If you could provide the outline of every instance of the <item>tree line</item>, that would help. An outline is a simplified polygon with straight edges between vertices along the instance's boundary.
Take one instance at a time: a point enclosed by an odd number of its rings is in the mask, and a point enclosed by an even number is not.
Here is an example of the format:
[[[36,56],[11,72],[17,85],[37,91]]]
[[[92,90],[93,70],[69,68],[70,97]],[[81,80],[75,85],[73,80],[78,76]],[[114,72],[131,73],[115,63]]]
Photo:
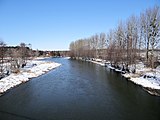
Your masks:
[[[37,50],[33,50],[31,44],[21,43],[17,46],[7,46],[7,45],[4,41],[0,39],[0,78],[3,78],[4,76],[7,72],[8,71],[15,73],[17,73],[18,72],[20,68],[22,68],[26,65],[27,61],[27,60],[31,60],[36,57],[60,57],[69,56],[69,51],[49,51]]]
[[[126,21],[122,21],[118,23],[117,27],[114,29],[110,29],[108,33],[104,33],[96,34],[88,38],[80,39],[70,43],[70,54],[71,58],[83,58],[87,59],[94,58],[98,58],[110,61],[110,63],[115,65],[120,64],[121,64],[126,67],[128,67],[128,65],[134,65],[138,62],[141,61],[145,63],[148,67],[154,68],[154,64],[158,59],[158,54],[155,54],[155,51],[159,48],[160,42],[160,10],[159,6],[154,6],[153,8],[149,8],[147,9],[138,16],[133,15],[129,17]],[[142,52],[146,54],[143,56]]]
[[[24,66],[29,58],[31,58],[33,54],[31,53],[33,53],[30,47],[31,45],[32,44],[28,44],[28,45],[24,43],[22,43],[18,46],[14,47],[8,47],[1,39],[0,41],[0,75],[3,76],[6,71],[12,70],[12,72],[14,72],[18,71],[18,69]]]

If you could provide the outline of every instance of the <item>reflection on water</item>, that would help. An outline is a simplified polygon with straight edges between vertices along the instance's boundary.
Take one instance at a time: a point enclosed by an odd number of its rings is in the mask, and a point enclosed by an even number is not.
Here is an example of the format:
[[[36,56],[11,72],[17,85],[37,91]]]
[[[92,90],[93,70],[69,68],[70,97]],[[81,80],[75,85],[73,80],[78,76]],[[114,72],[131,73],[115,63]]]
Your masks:
[[[53,61],[61,63],[63,65],[58,68],[51,71],[46,74],[32,80],[11,90],[6,94],[0,98],[0,119],[19,119],[52,120],[105,120],[109,119],[116,120],[133,120],[137,119],[154,120],[159,120],[160,116],[160,98],[158,97],[152,96],[142,90],[140,87],[133,84],[122,77],[118,74],[104,67],[91,63],[60,58],[50,58],[49,61]]]

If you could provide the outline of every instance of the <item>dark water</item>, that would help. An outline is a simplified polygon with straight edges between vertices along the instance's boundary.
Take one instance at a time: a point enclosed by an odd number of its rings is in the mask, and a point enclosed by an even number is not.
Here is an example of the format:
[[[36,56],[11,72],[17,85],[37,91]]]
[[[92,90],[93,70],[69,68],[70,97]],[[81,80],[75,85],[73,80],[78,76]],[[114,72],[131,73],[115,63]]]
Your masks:
[[[114,72],[108,69],[95,64],[79,61],[68,60],[60,58],[47,59],[49,60],[58,62],[62,64],[60,67],[51,71],[46,74],[34,79],[11,90],[7,93],[0,97],[0,120],[160,120],[160,97],[152,96],[150,95],[141,88],[126,80],[121,75]]]

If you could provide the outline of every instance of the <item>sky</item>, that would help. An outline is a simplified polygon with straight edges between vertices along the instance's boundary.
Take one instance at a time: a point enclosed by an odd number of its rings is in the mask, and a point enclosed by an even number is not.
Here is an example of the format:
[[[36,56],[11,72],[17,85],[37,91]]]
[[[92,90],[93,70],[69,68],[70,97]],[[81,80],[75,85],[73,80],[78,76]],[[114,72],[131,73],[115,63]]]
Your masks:
[[[155,5],[160,5],[160,0],[0,0],[0,40],[3,40],[7,45],[11,46],[18,45],[23,42],[24,43],[32,45],[32,49],[45,50],[69,50],[69,44],[73,41],[83,38],[87,38],[97,33],[101,33],[102,32],[107,33],[111,29],[115,28],[120,20],[124,21],[132,15],[138,15],[142,12],[146,10],[147,8],[151,8]]]

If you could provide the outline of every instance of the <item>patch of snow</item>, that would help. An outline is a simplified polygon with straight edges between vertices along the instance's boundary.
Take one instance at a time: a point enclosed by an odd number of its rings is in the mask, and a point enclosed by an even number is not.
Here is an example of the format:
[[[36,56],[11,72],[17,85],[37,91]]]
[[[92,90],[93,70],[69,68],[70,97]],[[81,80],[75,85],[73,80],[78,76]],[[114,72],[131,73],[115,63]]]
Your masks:
[[[148,88],[160,90],[160,70],[158,69],[156,69],[146,68],[143,63],[140,63],[136,65],[136,74],[129,73],[123,74],[124,77],[129,78],[131,79],[128,79],[136,84],[140,85],[146,88]]]
[[[95,61],[100,62],[102,62],[102,59],[95,59]]]
[[[106,66],[110,69],[114,70],[115,68],[110,65]]]
[[[105,66],[105,63],[103,62],[91,61],[93,63],[98,64],[102,66]]]
[[[136,78],[130,78],[131,81],[137,84],[147,88],[158,89],[160,90],[160,81],[152,78],[147,78],[140,77]]]
[[[32,60],[34,61],[28,61],[27,65],[24,68],[20,69],[20,73],[16,74],[13,73],[9,75],[10,76],[4,78],[0,80],[0,93],[4,93],[5,92],[9,89],[14,87],[20,84],[28,81],[32,78],[37,77],[47,72],[48,71],[61,65],[62,64],[52,62],[40,61]]]
[[[72,57],[64,57],[64,59],[70,59]]]
[[[126,73],[121,75],[124,76],[126,78],[130,78],[128,79],[138,85],[140,85],[146,88],[148,88],[160,90],[160,67],[155,68],[157,69],[146,68],[144,64],[141,62],[138,64],[135,65],[137,66],[131,65],[130,64],[129,69],[134,69],[136,67],[136,72],[135,74],[131,73]],[[104,64],[104,62],[100,60],[100,61],[96,59],[95,61],[90,61],[90,62],[101,65],[101,66],[105,66],[106,63],[108,65],[106,66],[110,69],[112,69],[118,72],[122,72],[122,70],[116,69],[109,64],[109,62],[105,62]],[[144,75],[149,76],[145,78],[144,76],[146,76]]]
[[[36,57],[35,60],[39,60],[49,58],[51,57]]]
[[[115,69],[116,72],[121,72],[123,71],[119,69]]]

